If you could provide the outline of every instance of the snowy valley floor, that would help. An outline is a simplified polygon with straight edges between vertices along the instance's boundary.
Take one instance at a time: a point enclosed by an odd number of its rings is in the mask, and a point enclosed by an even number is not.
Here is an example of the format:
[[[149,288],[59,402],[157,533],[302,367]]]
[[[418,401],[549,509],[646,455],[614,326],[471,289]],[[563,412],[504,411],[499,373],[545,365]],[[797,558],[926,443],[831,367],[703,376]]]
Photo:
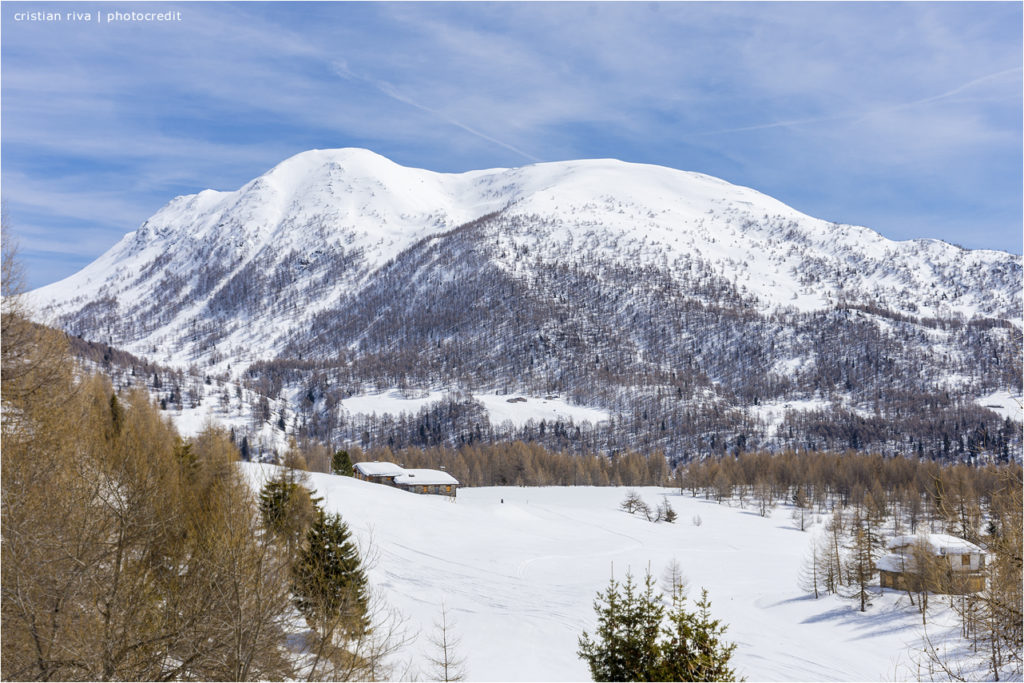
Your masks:
[[[403,656],[421,663],[443,601],[462,641],[458,653],[466,657],[468,680],[546,681],[589,680],[589,670],[576,655],[578,635],[594,629],[594,595],[606,586],[612,569],[620,580],[628,569],[639,579],[648,567],[658,577],[674,557],[689,580],[691,598],[707,587],[714,615],[730,625],[726,637],[738,644],[732,663],[748,681],[897,680],[917,678],[914,659],[920,659],[921,619],[904,594],[888,591],[861,614],[855,601],[832,597],[815,600],[797,587],[798,575],[814,531],[800,532],[789,518],[790,507],[780,506],[766,519],[755,512],[680,495],[677,490],[643,487],[636,490],[653,507],[664,493],[680,517],[674,524],[648,522],[617,509],[627,489],[586,487],[470,488],[459,490],[457,503],[438,496],[418,495],[344,477],[310,474],[310,483],[324,499],[325,509],[342,513],[363,547],[371,542],[378,559],[369,573],[372,582],[421,634]],[[245,463],[246,471],[256,485],[276,468]]]

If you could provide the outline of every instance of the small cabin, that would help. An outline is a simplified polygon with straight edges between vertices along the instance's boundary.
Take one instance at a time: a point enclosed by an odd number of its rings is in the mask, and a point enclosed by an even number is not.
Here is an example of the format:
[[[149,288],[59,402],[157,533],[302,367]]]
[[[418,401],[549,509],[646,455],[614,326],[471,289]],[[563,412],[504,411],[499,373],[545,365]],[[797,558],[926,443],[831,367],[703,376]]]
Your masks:
[[[394,478],[394,485],[405,490],[416,493],[444,495],[455,497],[459,482],[447,472],[427,469],[407,469],[404,473]]]
[[[459,482],[448,473],[440,470],[422,469],[407,469],[393,463],[385,462],[362,462],[354,464],[354,474],[356,478],[366,481],[388,485],[419,494],[443,495],[455,498]]]
[[[960,594],[979,592],[985,588],[985,553],[980,547],[963,539],[945,534],[926,534],[918,536],[898,536],[889,543],[890,553],[879,560],[876,565],[879,570],[881,587],[902,590],[928,590],[935,593]],[[935,559],[930,571],[922,572],[918,567],[918,558],[922,552]]]
[[[393,478],[405,472],[403,468],[396,464],[388,462],[360,462],[353,465],[353,473],[354,477],[361,480],[390,485],[394,485]]]

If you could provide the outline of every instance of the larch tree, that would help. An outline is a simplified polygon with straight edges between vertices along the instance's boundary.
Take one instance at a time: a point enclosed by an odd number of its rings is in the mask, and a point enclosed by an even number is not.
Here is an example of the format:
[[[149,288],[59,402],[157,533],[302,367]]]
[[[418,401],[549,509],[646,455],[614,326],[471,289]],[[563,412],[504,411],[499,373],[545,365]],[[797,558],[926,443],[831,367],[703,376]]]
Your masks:
[[[439,620],[434,622],[434,631],[428,638],[433,650],[427,657],[427,661],[431,666],[431,680],[447,682],[466,680],[466,658],[460,654],[461,637],[454,631],[456,625],[450,616],[446,605],[442,602]]]
[[[868,524],[862,515],[856,514],[851,523],[851,535],[846,558],[846,574],[849,578],[848,595],[858,600],[860,605],[860,611],[865,611],[870,597],[869,588],[875,573],[875,562],[874,549]]]

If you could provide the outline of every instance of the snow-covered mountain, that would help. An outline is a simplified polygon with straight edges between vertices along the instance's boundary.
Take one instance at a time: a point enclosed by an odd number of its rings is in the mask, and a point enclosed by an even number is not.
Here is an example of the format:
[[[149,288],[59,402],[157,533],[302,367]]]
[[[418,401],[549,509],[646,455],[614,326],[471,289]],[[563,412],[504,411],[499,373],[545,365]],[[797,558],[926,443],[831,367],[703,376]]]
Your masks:
[[[576,401],[631,415],[640,396],[739,407],[801,399],[841,404],[862,417],[885,415],[898,394],[945,392],[945,405],[1020,386],[1019,339],[1021,327],[1021,257],[1003,252],[965,249],[935,240],[891,241],[868,229],[811,218],[761,193],[704,175],[613,160],[583,160],[451,174],[402,167],[365,149],[313,150],[292,157],[232,193],[209,190],[175,199],[80,273],[32,293],[43,318],[79,335],[109,343],[168,365],[265,376],[277,392],[290,382],[308,397],[310,414],[333,410],[338,400],[376,386],[563,393]],[[642,412],[661,415],[663,432],[673,419],[662,405]],[[735,423],[721,429],[739,438]]]
[[[1020,310],[1020,258],[1003,252],[966,250],[935,240],[891,241],[866,228],[833,224],[808,217],[761,193],[700,174],[610,160],[587,160],[453,174],[406,168],[364,149],[314,150],[294,156],[234,192],[207,191],[175,199],[82,272],[35,292],[45,311],[72,323],[89,320],[83,309],[113,324],[110,339],[134,352],[182,351],[182,340],[194,360],[212,352],[212,347],[180,333],[214,319],[241,333],[217,340],[240,343],[260,358],[273,357],[314,314],[368,287],[383,265],[425,240],[443,240],[455,228],[484,218],[490,228],[481,236],[500,251],[492,256],[495,266],[528,278],[534,261],[570,265],[580,256],[596,257],[609,264],[645,264],[679,274],[702,268],[732,284],[764,309],[791,306],[801,310],[824,310],[841,301],[878,304],[897,312],[926,317],[987,315],[1012,319]],[[239,276],[270,279],[268,297],[295,301],[287,317],[247,293]],[[455,278],[466,264],[451,264],[447,274]]]

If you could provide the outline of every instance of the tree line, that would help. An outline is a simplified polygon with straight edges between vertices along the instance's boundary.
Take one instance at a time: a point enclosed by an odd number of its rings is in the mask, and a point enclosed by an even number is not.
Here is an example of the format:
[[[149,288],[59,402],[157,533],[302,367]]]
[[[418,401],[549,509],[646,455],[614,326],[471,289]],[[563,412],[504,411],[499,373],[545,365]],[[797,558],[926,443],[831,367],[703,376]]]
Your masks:
[[[67,336],[29,321],[19,291],[19,272],[11,251],[4,249],[0,342],[2,377],[2,572],[0,576],[0,666],[4,680],[369,680],[389,677],[390,656],[404,641],[401,621],[359,584],[359,609],[353,609],[343,576],[360,575],[339,519],[330,515],[287,515],[286,534],[264,513],[238,465],[239,452],[226,431],[211,427],[192,439],[182,439],[144,389],[115,392],[107,379],[81,370],[71,358]],[[333,571],[323,551],[346,547],[344,572]],[[300,614],[310,627],[305,633],[297,624]]]

